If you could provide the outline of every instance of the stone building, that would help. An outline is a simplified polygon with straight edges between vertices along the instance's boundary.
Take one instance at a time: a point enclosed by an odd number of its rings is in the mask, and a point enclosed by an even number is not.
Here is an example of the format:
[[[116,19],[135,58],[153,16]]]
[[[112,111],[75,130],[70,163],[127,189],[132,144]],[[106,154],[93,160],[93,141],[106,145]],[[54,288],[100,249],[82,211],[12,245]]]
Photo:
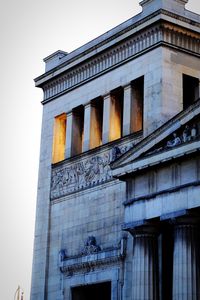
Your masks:
[[[200,88],[200,16],[185,9],[187,0],[144,0],[140,2],[142,12],[92,41],[70,53],[59,51],[45,58],[46,69],[44,74],[35,79],[36,86],[44,90],[42,132],[33,266],[31,300],[68,300],[183,300],[200,299],[199,264],[200,173],[200,102],[199,98]]]

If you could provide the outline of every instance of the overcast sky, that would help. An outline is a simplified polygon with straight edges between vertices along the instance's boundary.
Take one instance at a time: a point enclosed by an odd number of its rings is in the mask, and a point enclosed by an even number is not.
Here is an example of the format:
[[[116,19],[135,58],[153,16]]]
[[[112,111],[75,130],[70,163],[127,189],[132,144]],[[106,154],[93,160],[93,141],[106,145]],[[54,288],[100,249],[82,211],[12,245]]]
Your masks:
[[[1,160],[0,173],[0,244],[0,299],[5,300],[14,299],[14,294],[19,283],[25,291],[25,299],[29,300],[30,287],[36,201],[37,184],[42,106],[40,102],[42,98],[42,92],[34,86],[33,79],[44,72],[43,58],[59,49],[69,52],[131,17],[140,11],[139,0],[92,0],[72,0],[33,0],[0,0],[0,54],[1,68],[0,72],[1,94],[0,138],[1,142],[0,153]],[[198,0],[190,0],[187,7],[200,14],[200,5]]]

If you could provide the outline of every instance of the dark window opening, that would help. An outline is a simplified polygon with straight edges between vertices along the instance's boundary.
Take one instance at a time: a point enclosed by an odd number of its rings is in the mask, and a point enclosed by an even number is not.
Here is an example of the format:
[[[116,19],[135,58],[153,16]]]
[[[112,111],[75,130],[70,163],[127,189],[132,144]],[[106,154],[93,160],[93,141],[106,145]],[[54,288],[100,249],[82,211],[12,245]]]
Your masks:
[[[92,101],[91,102],[91,119],[90,138],[90,149],[92,149],[101,145],[102,145],[102,134],[103,116],[103,99],[101,98],[99,98]]]
[[[183,74],[183,109],[185,109],[189,107],[191,105],[197,100],[199,99],[199,79],[194,77]]]
[[[73,117],[72,134],[72,156],[82,153],[83,145],[84,126],[84,108],[81,104],[81,106],[77,107],[73,110]]]
[[[131,115],[131,133],[137,132],[143,129],[143,113],[144,93],[144,76],[141,77],[137,79],[132,82],[132,96]]]
[[[103,282],[105,283],[94,284],[76,287],[74,288],[72,288],[72,300],[111,300],[111,282]]]

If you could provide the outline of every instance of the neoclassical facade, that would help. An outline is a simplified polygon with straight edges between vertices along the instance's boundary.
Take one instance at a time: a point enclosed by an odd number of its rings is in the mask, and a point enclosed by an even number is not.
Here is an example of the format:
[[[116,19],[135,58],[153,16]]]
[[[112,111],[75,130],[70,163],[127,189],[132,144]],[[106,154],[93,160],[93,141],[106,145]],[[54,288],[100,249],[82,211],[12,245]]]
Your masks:
[[[58,51],[44,59],[46,67],[44,74],[35,79],[36,86],[43,89],[43,116],[34,249],[31,296],[32,300],[186,300],[200,300],[200,244],[200,60],[200,16],[186,9],[187,0],[144,0],[140,2],[142,12],[92,41],[70,53]]]

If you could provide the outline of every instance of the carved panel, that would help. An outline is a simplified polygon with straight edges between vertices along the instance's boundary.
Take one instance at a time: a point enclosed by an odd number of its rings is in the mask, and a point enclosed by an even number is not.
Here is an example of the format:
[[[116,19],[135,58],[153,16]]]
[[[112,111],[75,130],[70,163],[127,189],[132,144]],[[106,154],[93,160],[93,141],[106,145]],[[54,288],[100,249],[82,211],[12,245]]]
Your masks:
[[[200,122],[194,122],[194,120],[191,124],[191,122],[186,124],[183,128],[183,125],[179,130],[174,132],[169,136],[167,140],[165,138],[165,141],[162,141],[160,145],[154,149],[146,153],[146,155],[150,155],[155,154],[161,151],[165,151],[176,147],[182,144],[183,144],[194,141],[200,138],[199,137]]]
[[[97,268],[103,266],[107,266],[111,264],[114,264],[119,263],[123,261],[126,255],[127,243],[127,239],[126,235],[125,235],[116,246],[114,246],[104,249],[93,252],[95,253],[91,253],[77,254],[76,256],[66,257],[68,256],[62,257],[61,257],[59,252],[59,267],[62,274],[63,273],[67,276],[72,276],[76,273],[81,272],[86,272],[88,273],[93,271]],[[65,251],[65,254],[67,250],[61,250],[60,252],[61,252]]]
[[[112,174],[110,166],[110,163],[119,157],[130,149],[133,145],[129,143],[126,145],[116,146],[111,149],[99,154],[87,156],[88,157],[80,157],[80,159],[76,159],[76,162],[67,162],[60,166],[53,167],[52,171],[51,186],[51,200],[68,194],[76,191],[94,186],[107,181],[112,180]]]

